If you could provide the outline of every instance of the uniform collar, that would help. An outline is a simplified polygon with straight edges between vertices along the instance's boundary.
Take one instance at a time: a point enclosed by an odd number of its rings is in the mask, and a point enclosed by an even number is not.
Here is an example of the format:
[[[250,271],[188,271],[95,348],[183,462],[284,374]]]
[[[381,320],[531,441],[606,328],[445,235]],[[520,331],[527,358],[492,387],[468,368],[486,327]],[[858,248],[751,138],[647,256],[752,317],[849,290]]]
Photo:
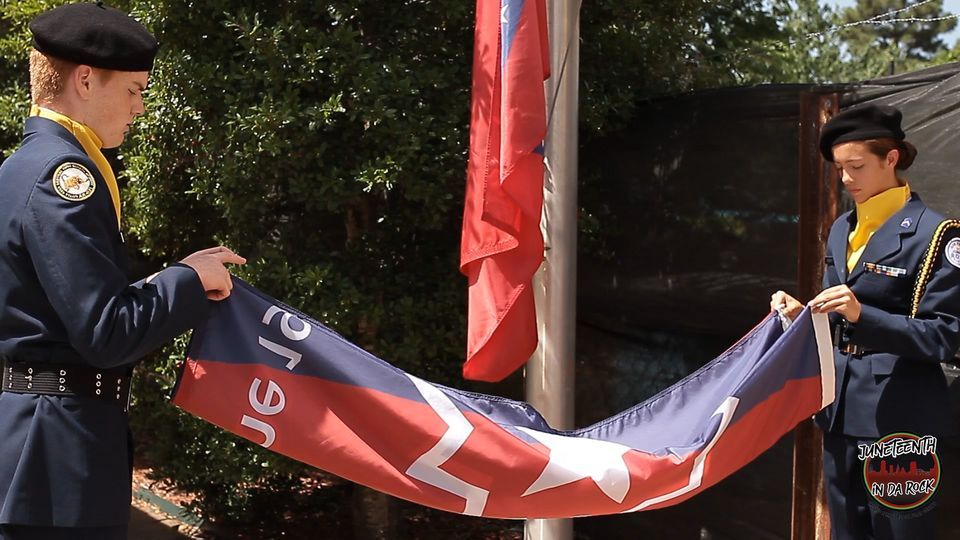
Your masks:
[[[91,147],[89,150],[101,150],[103,147],[102,139],[98,136],[94,130],[85,124],[55,110],[34,104],[31,108],[30,116],[36,116],[53,120],[75,136],[83,145],[86,138]]]
[[[855,267],[848,278],[845,265],[849,233],[857,222],[857,216],[855,212],[850,212],[845,217],[845,223],[840,233],[832,236],[829,248],[830,254],[834,259],[836,268],[841,282],[854,281],[863,271],[863,262],[870,262],[877,263],[900,251],[903,238],[916,232],[920,219],[926,207],[917,193],[911,193],[910,198],[905,205],[886,220],[874,234],[868,243]]]
[[[78,139],[66,129],[55,121],[45,118],[32,116],[27,118],[25,122],[24,133],[25,138],[36,133],[50,135],[64,140],[76,147],[79,151],[83,152],[83,148]]]

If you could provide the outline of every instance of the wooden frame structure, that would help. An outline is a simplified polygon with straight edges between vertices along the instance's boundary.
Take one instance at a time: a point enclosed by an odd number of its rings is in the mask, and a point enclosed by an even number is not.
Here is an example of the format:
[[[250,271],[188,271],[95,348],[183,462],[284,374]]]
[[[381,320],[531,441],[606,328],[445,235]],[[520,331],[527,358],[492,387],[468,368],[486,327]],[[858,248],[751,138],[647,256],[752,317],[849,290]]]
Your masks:
[[[839,111],[839,93],[804,93],[800,99],[799,183],[798,295],[801,301],[810,300],[820,291],[826,243],[830,228],[837,215],[838,203],[838,179],[836,170],[823,160],[818,149],[819,132],[823,124]],[[793,480],[791,540],[827,540],[831,535],[823,481],[822,433],[810,420],[806,420],[794,430]]]

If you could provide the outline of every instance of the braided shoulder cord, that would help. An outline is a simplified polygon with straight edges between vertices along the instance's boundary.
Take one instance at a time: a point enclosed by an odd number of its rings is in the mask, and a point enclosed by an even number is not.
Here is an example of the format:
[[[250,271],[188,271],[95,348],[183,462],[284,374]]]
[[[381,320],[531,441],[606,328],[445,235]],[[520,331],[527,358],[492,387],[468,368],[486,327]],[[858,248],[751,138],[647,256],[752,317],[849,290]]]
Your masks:
[[[924,293],[929,280],[933,272],[933,268],[941,249],[943,238],[948,231],[952,229],[960,228],[960,220],[943,220],[938,226],[925,253],[922,263],[917,275],[917,280],[914,289],[910,317],[915,317],[918,311],[920,302]]]

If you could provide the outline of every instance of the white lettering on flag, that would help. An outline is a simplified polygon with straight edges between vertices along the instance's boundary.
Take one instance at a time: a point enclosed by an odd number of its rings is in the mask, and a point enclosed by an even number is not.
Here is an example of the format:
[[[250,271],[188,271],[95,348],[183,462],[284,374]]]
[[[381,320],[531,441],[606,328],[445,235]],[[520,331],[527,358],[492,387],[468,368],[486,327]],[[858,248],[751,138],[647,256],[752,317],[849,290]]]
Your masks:
[[[298,318],[272,304],[265,313],[261,322],[265,325],[269,325],[271,321],[276,314],[281,314],[281,330],[285,337],[293,341],[301,341],[310,335],[312,329],[310,325],[306,324]],[[301,329],[295,331],[289,321],[296,320]]]
[[[289,348],[269,340],[261,336],[258,336],[258,344],[272,352],[289,360],[285,367],[292,371],[301,360],[302,358],[302,354]]]
[[[275,441],[275,431],[272,426],[260,420],[243,414],[241,421],[241,425],[255,430],[264,435],[264,442],[259,444],[265,448],[269,448]]]
[[[248,399],[250,404],[257,412],[266,416],[276,415],[284,409],[285,405],[285,396],[281,388],[272,380],[268,381],[266,390],[262,401],[258,399],[259,390],[262,382],[259,378],[254,378],[248,392]],[[277,403],[273,404],[275,396],[277,399]]]

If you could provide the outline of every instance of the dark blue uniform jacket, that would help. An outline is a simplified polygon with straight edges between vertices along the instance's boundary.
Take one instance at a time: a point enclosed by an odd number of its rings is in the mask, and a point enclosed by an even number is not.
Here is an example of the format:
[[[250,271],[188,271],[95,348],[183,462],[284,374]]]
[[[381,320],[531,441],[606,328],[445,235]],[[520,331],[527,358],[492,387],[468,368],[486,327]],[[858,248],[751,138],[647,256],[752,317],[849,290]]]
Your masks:
[[[196,272],[178,263],[162,271],[148,283],[128,281],[125,248],[107,185],[76,139],[60,125],[46,118],[28,118],[22,146],[0,166],[0,355],[14,361],[73,363],[105,368],[128,366],[146,353],[195,325],[207,314],[208,302]],[[83,397],[0,393],[0,523],[57,526],[108,526],[124,524],[129,518],[130,484],[130,454],[126,413],[116,403]],[[62,199],[53,186],[53,174],[60,165],[72,162],[85,166],[95,177],[95,191],[84,201]]]
[[[845,354],[834,348],[837,386],[837,400],[817,416],[817,424],[825,430],[861,438],[875,438],[894,432],[905,431],[920,435],[944,436],[952,433],[948,388],[939,362],[951,362],[960,342],[960,269],[948,260],[943,249],[960,231],[953,229],[944,236],[932,268],[933,272],[914,318],[910,316],[912,294],[924,254],[943,216],[926,207],[915,193],[904,207],[884,223],[871,238],[852,272],[847,272],[847,239],[856,222],[855,212],[849,212],[836,220],[829,234],[823,288],[847,284],[862,304],[862,312],[858,322],[846,328],[846,337],[852,343],[868,350],[863,356]],[[902,271],[900,275],[888,275],[866,268],[867,262]],[[832,315],[833,324],[842,324],[840,317]]]

